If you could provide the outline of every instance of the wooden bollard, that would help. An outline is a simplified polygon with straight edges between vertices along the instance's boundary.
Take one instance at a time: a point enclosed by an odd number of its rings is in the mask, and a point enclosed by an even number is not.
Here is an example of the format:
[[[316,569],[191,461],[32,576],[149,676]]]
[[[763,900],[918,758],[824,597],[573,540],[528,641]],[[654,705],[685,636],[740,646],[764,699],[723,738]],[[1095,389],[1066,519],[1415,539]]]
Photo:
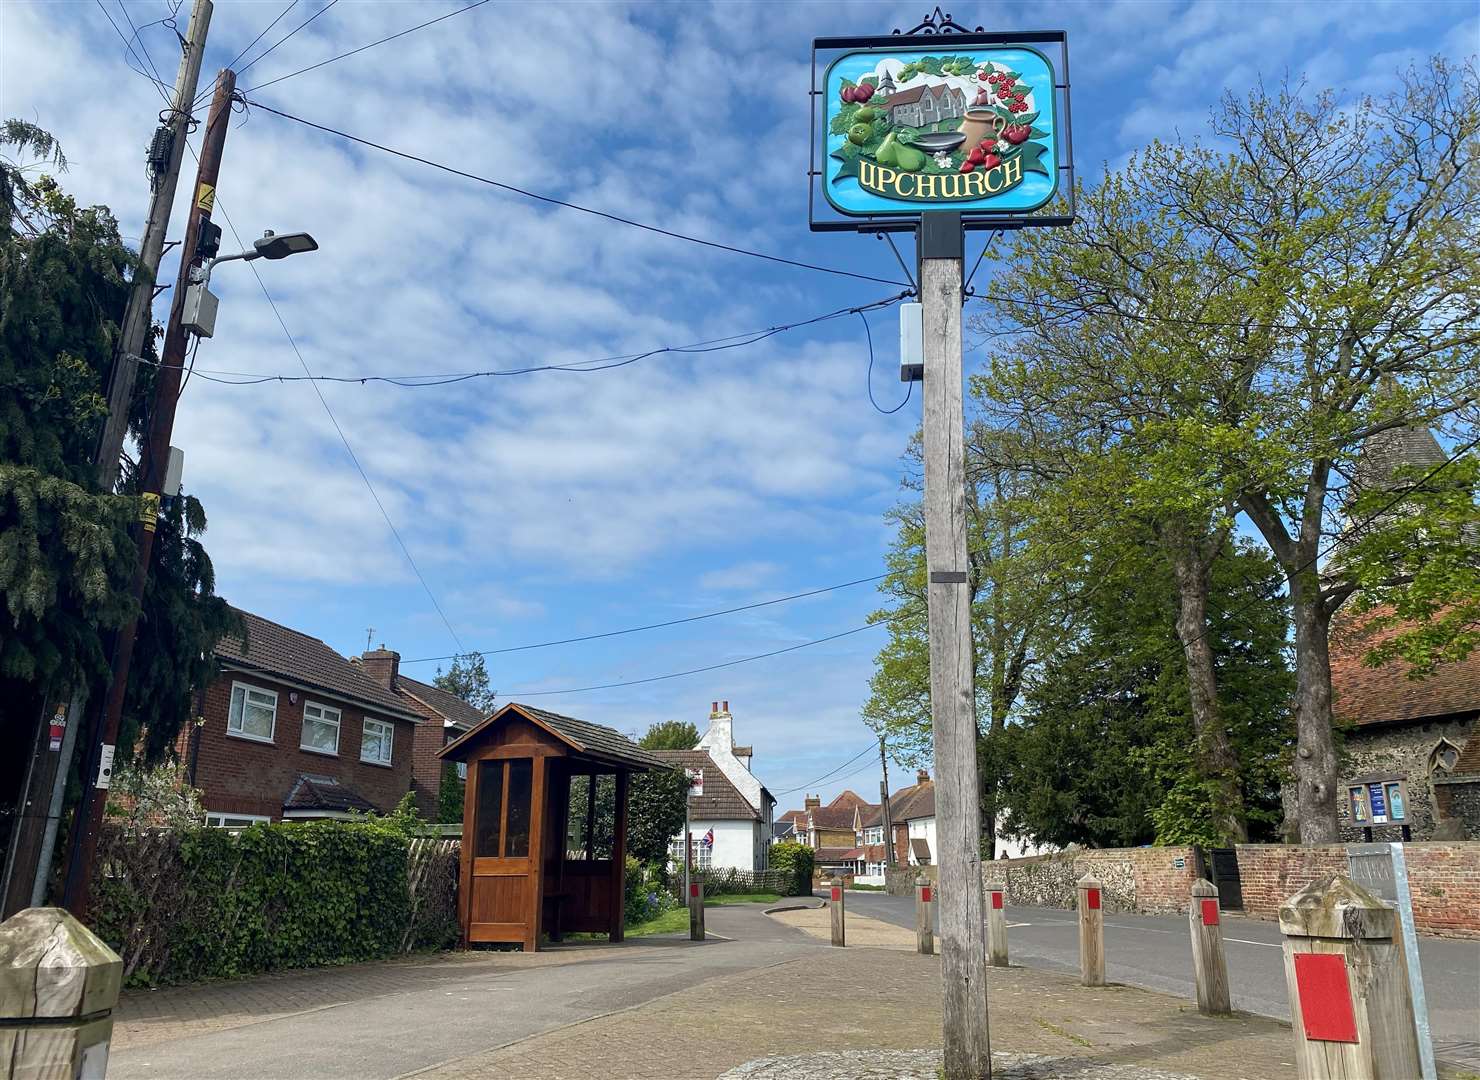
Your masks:
[[[45,1078],[104,1077],[123,969],[122,960],[101,940],[66,911],[56,908],[27,908],[0,924],[0,1057],[0,1076],[7,1080],[41,1080]]]
[[[1196,994],[1199,1012],[1212,1017],[1231,1014],[1230,991],[1221,930],[1221,910],[1216,886],[1206,879],[1198,878],[1191,887],[1189,916]]]
[[[831,928],[831,945],[841,947],[845,946],[845,923],[844,890],[842,878],[833,877],[830,884]]]
[[[1103,986],[1105,982],[1105,969],[1102,902],[1102,884],[1089,873],[1077,882],[1079,925],[1079,947],[1082,985],[1093,987]]]
[[[989,958],[991,966],[1002,967],[1009,967],[1009,959],[1005,905],[1005,886],[991,885],[986,892],[987,935]]]
[[[1283,951],[1300,1080],[1330,1080],[1352,1077],[1367,1080],[1408,1080],[1422,1075],[1420,1049],[1396,911],[1340,874],[1330,874],[1296,893],[1279,908],[1279,924],[1285,939]]]
[[[688,901],[690,920],[690,938],[694,941],[703,941],[705,937],[703,882],[697,878],[690,880]]]
[[[930,881],[923,875],[918,875],[915,882],[916,900],[916,915],[917,949],[920,954],[934,955],[933,918],[933,890]]]

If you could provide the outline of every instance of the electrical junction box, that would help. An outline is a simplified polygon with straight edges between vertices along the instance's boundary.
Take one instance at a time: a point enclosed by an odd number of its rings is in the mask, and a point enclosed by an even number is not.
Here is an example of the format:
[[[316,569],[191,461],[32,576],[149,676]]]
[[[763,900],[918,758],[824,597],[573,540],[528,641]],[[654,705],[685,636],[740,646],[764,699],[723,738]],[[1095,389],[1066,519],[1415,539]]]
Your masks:
[[[923,381],[923,307],[919,302],[902,303],[899,308],[900,318],[900,379],[904,382]]]
[[[219,300],[203,283],[196,283],[187,287],[182,313],[182,325],[185,330],[205,339],[213,336]]]

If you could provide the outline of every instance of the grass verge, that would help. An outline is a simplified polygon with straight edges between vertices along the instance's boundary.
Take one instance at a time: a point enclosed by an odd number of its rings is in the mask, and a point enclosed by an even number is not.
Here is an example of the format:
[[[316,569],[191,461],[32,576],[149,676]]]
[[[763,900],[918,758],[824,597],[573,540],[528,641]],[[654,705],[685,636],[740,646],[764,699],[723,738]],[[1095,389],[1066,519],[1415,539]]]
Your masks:
[[[731,904],[750,903],[773,903],[781,899],[780,894],[769,892],[761,892],[757,893],[735,894],[724,894],[705,898],[705,906],[722,906]]]

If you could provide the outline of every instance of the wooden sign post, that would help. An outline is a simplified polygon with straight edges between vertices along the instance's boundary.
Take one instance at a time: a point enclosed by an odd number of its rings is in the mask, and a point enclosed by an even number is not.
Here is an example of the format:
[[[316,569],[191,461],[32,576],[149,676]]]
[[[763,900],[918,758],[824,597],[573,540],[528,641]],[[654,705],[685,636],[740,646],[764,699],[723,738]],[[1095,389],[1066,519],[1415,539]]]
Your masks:
[[[1192,884],[1189,915],[1196,995],[1200,1014],[1212,1016],[1228,1015],[1232,1012],[1226,961],[1221,933],[1221,910],[1216,886],[1206,879],[1199,878]]]
[[[1089,873],[1077,882],[1081,979],[1083,985],[1093,987],[1103,986],[1105,982],[1105,966],[1103,932],[1102,893],[1102,884]]]
[[[688,901],[690,920],[690,938],[694,941],[701,941],[705,939],[703,882],[699,877],[695,877],[690,880]]]
[[[1296,893],[1279,910],[1279,922],[1285,941],[1283,950],[1300,1080],[1401,1080],[1412,1080],[1422,1075],[1421,1057],[1396,911],[1340,874],[1330,874]]]
[[[987,935],[990,964],[996,967],[1009,967],[1009,958],[1005,904],[1005,887],[995,884],[988,887],[986,896],[987,916]]]
[[[920,954],[934,955],[933,910],[933,891],[930,881],[923,875],[918,875],[915,882],[916,906],[917,949]]]
[[[832,877],[830,885],[831,928],[831,945],[841,947],[845,946],[845,922],[844,889],[842,878]]]
[[[4,1080],[58,1077],[104,1077],[113,1026],[112,1010],[116,1007],[122,980],[123,962],[105,943],[64,910],[57,908],[26,908],[0,924],[0,1066]]]

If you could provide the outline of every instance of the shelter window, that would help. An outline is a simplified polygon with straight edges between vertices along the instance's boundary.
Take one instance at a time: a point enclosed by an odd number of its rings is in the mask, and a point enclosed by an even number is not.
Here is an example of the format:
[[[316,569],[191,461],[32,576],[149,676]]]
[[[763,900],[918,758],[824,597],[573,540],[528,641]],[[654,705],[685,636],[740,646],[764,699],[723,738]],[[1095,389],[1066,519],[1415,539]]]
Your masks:
[[[529,856],[530,840],[533,764],[530,757],[504,760],[483,760],[478,763],[474,852],[476,858],[525,858]]]

